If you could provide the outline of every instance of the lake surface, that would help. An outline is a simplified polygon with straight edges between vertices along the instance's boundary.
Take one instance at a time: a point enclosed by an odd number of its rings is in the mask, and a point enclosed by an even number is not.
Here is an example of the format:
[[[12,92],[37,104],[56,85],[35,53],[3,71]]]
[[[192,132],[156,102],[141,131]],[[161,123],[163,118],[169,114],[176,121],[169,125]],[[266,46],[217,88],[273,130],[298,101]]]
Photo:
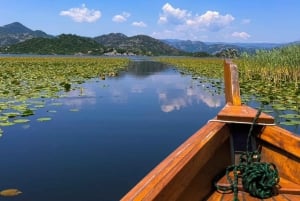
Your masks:
[[[23,192],[20,196],[2,199],[13,201],[113,201],[118,200],[154,167],[177,147],[209,120],[214,117],[225,104],[223,95],[215,95],[210,92],[211,87],[209,83],[200,83],[189,76],[181,74],[169,66],[150,61],[136,61],[130,67],[128,72],[124,72],[118,77],[103,80],[97,79],[90,80],[83,84],[81,89],[69,92],[66,97],[58,99],[44,100],[46,107],[37,110],[35,115],[28,117],[31,121],[25,124],[1,128],[5,131],[0,141],[0,190],[11,188],[18,188]],[[37,117],[51,117],[52,121],[42,122],[36,122]],[[58,103],[63,103],[59,107]]]

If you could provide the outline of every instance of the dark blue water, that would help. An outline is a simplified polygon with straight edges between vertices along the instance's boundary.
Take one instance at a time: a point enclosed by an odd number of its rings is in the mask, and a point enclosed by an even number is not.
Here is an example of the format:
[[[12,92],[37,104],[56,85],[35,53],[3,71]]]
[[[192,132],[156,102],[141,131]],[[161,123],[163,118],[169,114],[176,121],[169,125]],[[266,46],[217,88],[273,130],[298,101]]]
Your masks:
[[[46,107],[38,110],[34,116],[30,116],[31,123],[1,128],[5,131],[0,141],[0,190],[11,188],[18,188],[23,192],[20,196],[9,198],[0,198],[1,200],[20,201],[111,201],[118,200],[155,166],[210,119],[214,117],[224,104],[223,96],[211,94],[209,84],[200,83],[188,76],[184,76],[173,69],[158,63],[141,61],[135,63],[130,67],[129,72],[123,73],[120,77],[103,80],[96,79],[88,81],[82,85],[82,89],[70,92],[67,97],[45,101]],[[44,122],[37,122],[36,118],[45,116],[52,117],[52,121]],[[49,105],[53,102],[64,103],[60,106]],[[72,112],[71,109],[77,109],[79,112]],[[56,113],[47,112],[55,109]]]

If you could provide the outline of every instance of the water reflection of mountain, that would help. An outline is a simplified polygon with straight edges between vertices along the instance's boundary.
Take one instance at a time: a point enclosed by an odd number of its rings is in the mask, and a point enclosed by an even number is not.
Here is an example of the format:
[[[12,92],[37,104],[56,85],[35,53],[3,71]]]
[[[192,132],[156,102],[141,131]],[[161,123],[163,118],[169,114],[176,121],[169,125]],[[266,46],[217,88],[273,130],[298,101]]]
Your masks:
[[[144,77],[164,71],[169,68],[169,66],[165,64],[159,62],[153,61],[133,61],[128,67],[128,71],[127,73],[131,74],[137,77]],[[126,73],[119,75],[122,76],[126,74]]]

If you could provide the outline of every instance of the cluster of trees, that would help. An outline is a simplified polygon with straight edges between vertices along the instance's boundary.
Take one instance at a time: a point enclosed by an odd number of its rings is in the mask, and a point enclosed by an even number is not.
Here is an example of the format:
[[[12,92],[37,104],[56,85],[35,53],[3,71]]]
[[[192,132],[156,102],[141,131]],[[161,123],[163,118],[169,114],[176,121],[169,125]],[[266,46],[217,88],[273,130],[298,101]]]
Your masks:
[[[219,52],[215,54],[215,56],[225,58],[236,58],[240,56],[239,52],[237,52],[239,51],[233,48],[226,48],[228,49],[223,49]]]

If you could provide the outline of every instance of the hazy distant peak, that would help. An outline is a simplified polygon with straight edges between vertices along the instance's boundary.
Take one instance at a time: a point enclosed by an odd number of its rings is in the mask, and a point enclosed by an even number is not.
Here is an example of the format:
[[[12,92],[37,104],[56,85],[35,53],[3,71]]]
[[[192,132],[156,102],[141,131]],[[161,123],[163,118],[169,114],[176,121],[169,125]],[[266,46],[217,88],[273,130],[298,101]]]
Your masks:
[[[18,22],[14,22],[10,24],[8,24],[2,27],[4,31],[8,34],[16,34],[27,33],[32,32],[32,30],[26,27],[20,23]]]

